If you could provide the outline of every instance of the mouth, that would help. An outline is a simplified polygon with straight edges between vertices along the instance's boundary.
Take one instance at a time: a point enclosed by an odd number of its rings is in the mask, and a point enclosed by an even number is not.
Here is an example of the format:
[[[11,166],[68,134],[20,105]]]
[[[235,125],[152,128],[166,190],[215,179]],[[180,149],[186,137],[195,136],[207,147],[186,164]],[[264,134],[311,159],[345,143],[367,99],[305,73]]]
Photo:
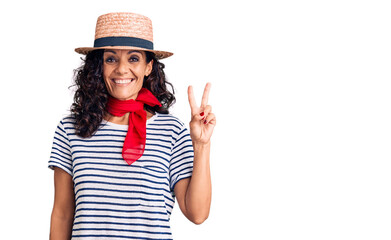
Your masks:
[[[111,80],[117,85],[125,86],[131,83],[131,82],[135,81],[135,78],[115,78]]]

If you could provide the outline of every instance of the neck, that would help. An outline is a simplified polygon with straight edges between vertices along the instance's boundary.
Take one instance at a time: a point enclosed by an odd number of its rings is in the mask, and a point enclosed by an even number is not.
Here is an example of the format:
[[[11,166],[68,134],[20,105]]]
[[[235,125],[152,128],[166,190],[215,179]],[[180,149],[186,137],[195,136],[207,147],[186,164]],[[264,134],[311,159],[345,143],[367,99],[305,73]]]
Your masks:
[[[105,120],[112,123],[123,125],[128,125],[129,123],[129,117],[130,113],[127,113],[120,117],[112,115],[109,113],[107,113],[104,117]],[[147,114],[147,119],[150,119],[153,115],[153,114],[147,111],[146,110]]]

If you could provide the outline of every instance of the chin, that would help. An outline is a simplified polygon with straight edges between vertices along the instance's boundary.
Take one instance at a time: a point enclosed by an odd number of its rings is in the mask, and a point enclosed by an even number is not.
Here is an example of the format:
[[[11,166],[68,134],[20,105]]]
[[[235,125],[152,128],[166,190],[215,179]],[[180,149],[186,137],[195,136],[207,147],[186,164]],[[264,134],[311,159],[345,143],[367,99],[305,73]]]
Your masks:
[[[119,100],[125,100],[136,99],[137,95],[137,93],[130,94],[128,93],[126,94],[111,94],[111,96]]]

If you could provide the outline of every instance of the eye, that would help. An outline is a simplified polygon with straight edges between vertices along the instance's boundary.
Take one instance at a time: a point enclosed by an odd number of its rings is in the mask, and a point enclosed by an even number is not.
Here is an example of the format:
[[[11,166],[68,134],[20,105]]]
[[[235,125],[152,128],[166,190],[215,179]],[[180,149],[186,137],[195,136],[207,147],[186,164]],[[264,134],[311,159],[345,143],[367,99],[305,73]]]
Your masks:
[[[109,64],[112,63],[116,62],[116,59],[114,57],[110,56],[106,58],[105,57],[105,62]]]
[[[137,56],[132,56],[129,58],[129,62],[138,62],[139,61],[139,57]]]

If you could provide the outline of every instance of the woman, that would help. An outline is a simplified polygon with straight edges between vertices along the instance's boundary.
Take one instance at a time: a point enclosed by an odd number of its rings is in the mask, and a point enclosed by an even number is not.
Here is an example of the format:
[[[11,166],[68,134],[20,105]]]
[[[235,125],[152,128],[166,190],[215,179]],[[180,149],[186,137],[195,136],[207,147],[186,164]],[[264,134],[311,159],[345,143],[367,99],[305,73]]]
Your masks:
[[[76,72],[75,79],[77,89],[71,110],[72,114],[60,121],[55,134],[49,167],[54,169],[55,197],[51,220],[50,239],[172,239],[169,220],[176,198],[182,212],[188,219],[196,224],[200,224],[208,217],[211,199],[211,184],[209,164],[210,140],[216,122],[216,118],[207,102],[211,84],[206,85],[200,106],[196,105],[191,85],[188,89],[189,102],[191,109],[190,133],[181,121],[167,112],[175,100],[174,94],[167,90],[167,85],[173,86],[166,81],[163,69],[164,65],[158,60],[171,56],[169,52],[153,50],[152,24],[148,18],[141,15],[129,13],[111,13],[100,16],[97,21],[94,48],[77,48],[76,52],[86,55],[84,63]]]

